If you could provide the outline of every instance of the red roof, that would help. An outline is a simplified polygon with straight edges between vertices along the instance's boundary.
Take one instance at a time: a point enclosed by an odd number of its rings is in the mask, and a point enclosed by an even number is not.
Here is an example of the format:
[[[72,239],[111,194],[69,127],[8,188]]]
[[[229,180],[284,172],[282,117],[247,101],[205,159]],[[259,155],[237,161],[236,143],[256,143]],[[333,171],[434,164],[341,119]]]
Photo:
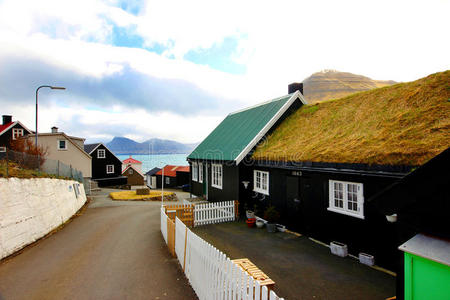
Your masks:
[[[188,166],[183,166],[179,167],[177,170],[176,168],[176,172],[185,172],[189,173],[190,171],[190,167]]]
[[[15,122],[10,122],[4,125],[0,125],[0,133],[1,133]]]
[[[130,156],[129,158],[122,161],[125,164],[131,164],[135,163],[138,164],[142,164],[142,162],[134,159]]]
[[[162,175],[162,171],[164,170],[164,176],[175,177],[176,177],[176,172],[179,171],[184,172],[189,172],[189,166],[182,166],[166,165],[165,167],[156,173],[156,175]],[[187,167],[187,171],[186,170]]]

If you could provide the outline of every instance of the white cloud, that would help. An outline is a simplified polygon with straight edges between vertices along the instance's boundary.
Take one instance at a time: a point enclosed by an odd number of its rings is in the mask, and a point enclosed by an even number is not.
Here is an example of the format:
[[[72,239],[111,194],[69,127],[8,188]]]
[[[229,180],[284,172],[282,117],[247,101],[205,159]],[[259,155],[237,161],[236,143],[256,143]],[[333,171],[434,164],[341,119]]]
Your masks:
[[[169,125],[156,128],[144,125],[142,131],[139,126],[130,134],[144,137],[146,133],[162,137],[170,135],[184,141],[186,132],[198,132],[200,136],[213,127],[213,120],[219,120],[240,101],[243,107],[286,93],[288,83],[302,80],[313,72],[329,68],[365,75],[375,79],[412,80],[450,68],[447,14],[450,10],[450,2],[446,1],[357,1],[262,1],[150,0],[136,16],[117,7],[117,1],[88,0],[68,1],[49,0],[33,1],[3,0],[0,5],[0,69],[12,58],[27,61],[41,61],[50,66],[57,81],[61,72],[77,75],[95,88],[104,78],[130,71],[163,80],[183,80],[220,100],[223,105],[200,116],[190,117],[167,111],[152,112],[125,107],[126,97],[99,112],[71,105],[69,109],[56,105],[46,118],[59,122],[62,114],[74,122],[74,110],[83,111],[82,124],[111,124],[118,127],[130,125],[124,119],[146,123],[138,118],[157,120],[159,125],[170,119]],[[226,37],[236,38],[238,47],[229,59],[246,66],[246,73],[242,75],[228,74],[184,60],[184,55],[191,50],[206,49],[223,42]],[[161,44],[168,47],[162,56],[142,49],[116,47],[111,44],[114,26],[122,27],[141,36],[147,46]],[[23,107],[9,106],[15,116],[26,118],[30,113],[23,113]],[[100,102],[88,94],[78,95],[84,102]],[[127,117],[117,123],[117,112]],[[15,86],[2,86],[0,91],[7,89],[15,90]],[[94,136],[90,129],[79,135]],[[97,132],[96,136],[109,136],[103,132]],[[15,99],[0,99],[1,104]],[[189,96],[192,91],[186,90],[184,95]],[[192,107],[198,104],[192,98]],[[64,95],[71,95],[69,88]],[[42,124],[48,127],[54,124]]]
[[[61,107],[54,102],[39,106],[39,132],[50,132],[51,127],[55,126],[67,134],[86,138],[90,141],[102,141],[107,142],[117,135],[135,139],[137,141],[142,142],[154,137],[165,139],[170,139],[186,143],[192,143],[199,142],[207,136],[223,118],[222,116],[205,116],[200,118],[187,115],[183,116],[168,112],[151,112],[141,109],[132,109],[118,105],[109,110],[97,110],[80,105],[74,104],[69,107]],[[13,116],[14,120],[19,120],[30,130],[35,130],[35,108],[33,104],[18,106],[14,104],[7,104],[3,109],[16,112]]]

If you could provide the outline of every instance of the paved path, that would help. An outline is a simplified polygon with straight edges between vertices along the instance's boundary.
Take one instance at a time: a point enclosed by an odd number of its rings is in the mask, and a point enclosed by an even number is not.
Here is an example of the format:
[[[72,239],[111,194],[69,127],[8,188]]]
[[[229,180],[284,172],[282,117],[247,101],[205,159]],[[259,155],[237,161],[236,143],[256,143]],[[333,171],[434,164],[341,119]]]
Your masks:
[[[338,300],[360,299],[369,300],[377,300],[389,298],[395,295],[395,277],[363,265],[351,258],[343,258],[332,255],[328,248],[313,242],[304,236],[300,237],[286,233],[267,233],[265,229],[248,228],[244,222],[231,222],[197,227],[193,230],[204,239],[228,255],[231,259],[242,258],[248,258],[272,279],[276,282],[274,289],[278,296],[291,300],[295,299],[300,300],[306,299],[323,300],[329,299]]]
[[[84,214],[76,218],[61,230],[36,244],[17,256],[0,263],[0,300],[19,299],[196,299],[195,293],[189,285],[177,261],[170,256],[160,232],[160,202],[132,202],[112,201],[104,196],[95,196]]]

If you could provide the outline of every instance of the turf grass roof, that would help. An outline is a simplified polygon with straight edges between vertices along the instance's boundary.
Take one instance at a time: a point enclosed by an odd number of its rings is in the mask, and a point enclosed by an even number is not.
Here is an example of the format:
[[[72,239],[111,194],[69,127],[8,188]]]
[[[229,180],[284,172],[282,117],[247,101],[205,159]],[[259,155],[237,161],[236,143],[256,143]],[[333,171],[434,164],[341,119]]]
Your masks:
[[[423,164],[449,147],[450,141],[450,70],[432,75],[413,82],[403,83],[354,94],[340,99],[303,106],[289,117],[270,135],[265,143],[258,146],[252,156],[255,160],[309,162],[354,163],[418,166]]]

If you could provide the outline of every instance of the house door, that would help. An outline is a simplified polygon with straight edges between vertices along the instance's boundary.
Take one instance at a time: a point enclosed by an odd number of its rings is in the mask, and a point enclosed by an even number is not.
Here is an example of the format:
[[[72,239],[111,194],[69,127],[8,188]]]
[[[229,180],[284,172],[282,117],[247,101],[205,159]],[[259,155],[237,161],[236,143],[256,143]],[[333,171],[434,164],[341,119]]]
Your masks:
[[[208,199],[208,183],[209,179],[208,172],[208,164],[203,164],[204,168],[204,173],[205,175],[203,179],[203,195],[205,195],[207,201]]]
[[[151,188],[156,189],[157,187],[157,180],[156,176],[151,176],[151,182],[150,186]]]
[[[300,182],[301,178],[294,176],[286,176],[286,210],[288,218],[288,222],[287,223],[288,227],[298,231],[302,231],[304,226],[304,220],[303,207],[304,207],[302,199],[300,192]]]

